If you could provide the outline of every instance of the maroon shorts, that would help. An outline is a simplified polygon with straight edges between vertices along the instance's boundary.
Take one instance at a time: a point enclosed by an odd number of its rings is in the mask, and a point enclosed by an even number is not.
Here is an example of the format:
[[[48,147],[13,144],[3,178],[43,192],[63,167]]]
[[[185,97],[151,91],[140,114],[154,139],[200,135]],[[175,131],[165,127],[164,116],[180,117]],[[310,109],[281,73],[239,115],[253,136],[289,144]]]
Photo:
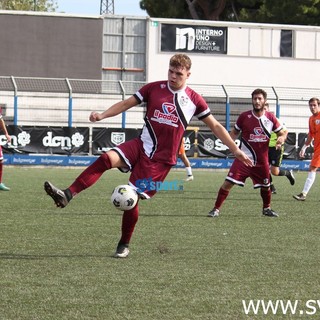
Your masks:
[[[3,160],[3,153],[1,145],[0,148],[0,160]]]
[[[269,165],[268,163],[257,165],[253,167],[249,167],[245,166],[242,162],[237,159],[235,159],[230,169],[226,178],[229,181],[240,186],[244,186],[245,182],[248,177],[252,179],[254,188],[266,187],[270,187],[270,182],[269,175],[270,177],[269,169]]]
[[[132,171],[129,180],[130,184],[134,186],[139,189],[143,181],[147,183],[151,182],[163,182],[168,174],[172,167],[171,165],[154,161],[145,154],[141,140],[139,138],[135,138],[120,145],[112,149],[117,152],[126,164],[127,164],[128,168],[120,168],[121,172],[125,172]],[[145,198],[149,198],[153,196],[157,191],[148,189],[148,185],[147,187],[142,193],[141,191],[141,196]]]

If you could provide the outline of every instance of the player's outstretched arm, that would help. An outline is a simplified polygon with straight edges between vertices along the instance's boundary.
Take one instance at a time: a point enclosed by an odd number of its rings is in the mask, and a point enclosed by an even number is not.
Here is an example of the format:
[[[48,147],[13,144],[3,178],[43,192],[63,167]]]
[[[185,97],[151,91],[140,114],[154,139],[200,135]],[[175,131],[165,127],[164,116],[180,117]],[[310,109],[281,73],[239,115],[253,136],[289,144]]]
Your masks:
[[[92,122],[100,121],[106,118],[114,117],[115,116],[121,113],[126,111],[134,106],[138,105],[139,101],[134,97],[136,96],[132,96],[127,99],[118,102],[113,105],[102,113],[96,112],[91,112],[89,119]]]
[[[250,158],[242,151],[240,150],[226,129],[211,115],[210,115],[202,120],[204,121],[203,122],[210,128],[214,135],[218,137],[230,150],[235,156],[238,159],[248,166],[252,166],[252,162]]]

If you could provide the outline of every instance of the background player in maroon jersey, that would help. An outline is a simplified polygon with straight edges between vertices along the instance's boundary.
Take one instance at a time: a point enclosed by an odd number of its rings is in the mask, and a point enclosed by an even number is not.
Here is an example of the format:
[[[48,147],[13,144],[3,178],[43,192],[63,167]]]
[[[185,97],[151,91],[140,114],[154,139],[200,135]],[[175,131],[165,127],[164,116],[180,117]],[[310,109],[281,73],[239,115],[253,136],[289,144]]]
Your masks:
[[[160,182],[164,181],[171,168],[176,164],[178,151],[183,135],[192,117],[196,116],[206,124],[211,130],[230,150],[245,167],[253,164],[246,154],[238,148],[224,127],[212,116],[207,104],[201,96],[185,84],[190,75],[191,61],[186,54],[175,54],[170,60],[168,74],[168,80],[149,83],[140,88],[136,93],[127,99],[116,103],[102,113],[92,112],[89,118],[91,123],[115,116],[143,102],[146,102],[146,114],[144,120],[144,125],[140,137],[123,143],[102,155],[91,165],[81,173],[67,189],[60,190],[47,180],[44,184],[45,191],[54,201],[57,207],[63,208],[79,193],[94,184],[107,169],[117,168],[124,172],[132,171],[129,180],[130,185],[140,189],[136,184],[143,179],[147,181]],[[123,213],[121,237],[116,250],[115,257],[124,258],[128,256],[129,252],[128,246],[139,215],[138,203],[134,208]],[[157,190],[147,188],[140,193],[140,198],[151,198]]]
[[[220,188],[214,207],[208,214],[209,217],[215,217],[219,216],[221,206],[228,196],[230,191],[234,185],[244,186],[246,180],[249,176],[253,182],[254,188],[260,188],[260,193],[263,203],[263,215],[272,217],[276,217],[279,215],[270,208],[271,202],[270,178],[268,156],[268,149],[270,137],[272,132],[276,133],[278,137],[276,143],[276,148],[281,148],[285,140],[286,135],[281,124],[274,114],[265,110],[265,104],[267,100],[267,93],[261,89],[255,89],[252,93],[252,100],[253,110],[243,112],[238,118],[235,125],[230,134],[233,139],[237,138],[241,131],[241,150],[246,153],[253,163],[252,167],[245,166],[241,161],[235,159],[224,182]]]
[[[0,144],[0,191],[8,191],[11,189],[5,185],[2,181],[3,169],[3,152],[1,146]],[[11,138],[9,134],[8,133],[5,122],[1,113],[0,114],[0,130],[4,133],[8,143],[12,142],[11,141]]]

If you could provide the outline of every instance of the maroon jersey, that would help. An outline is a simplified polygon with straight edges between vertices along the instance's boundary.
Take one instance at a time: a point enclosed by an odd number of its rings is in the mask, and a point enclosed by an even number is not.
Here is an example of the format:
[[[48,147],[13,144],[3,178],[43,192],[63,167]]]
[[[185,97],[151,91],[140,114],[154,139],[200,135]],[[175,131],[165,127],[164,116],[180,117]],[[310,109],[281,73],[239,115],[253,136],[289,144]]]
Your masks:
[[[3,160],[3,153],[1,145],[0,146],[0,160]],[[3,117],[1,113],[0,114],[0,119],[4,118]]]
[[[242,113],[238,118],[235,127],[236,130],[241,131],[241,150],[252,160],[254,165],[268,163],[268,153],[269,143],[270,137],[272,132],[279,132],[282,128],[282,124],[278,120],[273,113],[265,111],[264,115],[257,117],[251,110]]]
[[[140,138],[143,143],[143,148],[145,153],[149,158],[159,162],[166,163],[172,165],[176,164],[179,147],[184,133],[191,119],[195,115],[198,119],[202,119],[210,115],[210,110],[203,97],[187,86],[179,91],[172,91],[169,86],[167,81],[158,81],[147,84],[140,89],[135,95],[139,102],[146,102],[146,114],[144,120],[145,121]]]

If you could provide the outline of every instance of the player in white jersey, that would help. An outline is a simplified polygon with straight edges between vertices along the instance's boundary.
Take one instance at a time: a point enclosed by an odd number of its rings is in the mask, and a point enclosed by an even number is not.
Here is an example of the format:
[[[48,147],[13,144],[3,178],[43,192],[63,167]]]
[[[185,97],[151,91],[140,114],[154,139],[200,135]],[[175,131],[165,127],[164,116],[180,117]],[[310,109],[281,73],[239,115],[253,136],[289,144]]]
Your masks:
[[[168,80],[153,82],[145,85],[132,96],[113,105],[102,113],[92,112],[89,119],[94,122],[115,116],[143,102],[146,103],[145,123],[140,137],[133,139],[122,144],[102,155],[91,165],[85,170],[76,179],[66,190],[60,190],[47,180],[44,185],[45,190],[59,208],[63,208],[79,193],[94,184],[107,169],[118,168],[123,172],[131,171],[129,184],[139,189],[141,198],[149,198],[155,194],[157,190],[146,188],[142,191],[137,182],[142,180],[162,183],[172,167],[176,164],[178,151],[184,132],[193,115],[203,121],[222,142],[228,146],[237,159],[245,165],[251,166],[251,161],[245,153],[238,148],[226,130],[211,114],[207,104],[202,97],[185,84],[190,75],[191,61],[186,54],[175,54],[170,60],[168,74]],[[123,213],[121,237],[116,250],[115,257],[124,258],[128,256],[129,252],[128,246],[139,216],[139,205],[137,204],[134,208]]]
[[[228,195],[234,185],[244,186],[246,179],[250,177],[255,188],[260,188],[260,193],[263,203],[263,207],[262,212],[264,216],[276,217],[279,215],[270,208],[271,203],[270,176],[269,172],[268,151],[269,140],[272,132],[275,132],[278,136],[276,144],[277,148],[281,148],[284,142],[286,136],[282,126],[274,114],[265,110],[265,104],[267,100],[267,93],[261,89],[255,89],[252,93],[252,100],[253,110],[243,112],[238,118],[235,125],[230,134],[234,140],[241,133],[241,150],[244,151],[253,162],[253,167],[244,166],[238,159],[235,159],[224,182],[220,188],[214,207],[208,214],[209,217],[215,217],[219,216],[221,207]]]

